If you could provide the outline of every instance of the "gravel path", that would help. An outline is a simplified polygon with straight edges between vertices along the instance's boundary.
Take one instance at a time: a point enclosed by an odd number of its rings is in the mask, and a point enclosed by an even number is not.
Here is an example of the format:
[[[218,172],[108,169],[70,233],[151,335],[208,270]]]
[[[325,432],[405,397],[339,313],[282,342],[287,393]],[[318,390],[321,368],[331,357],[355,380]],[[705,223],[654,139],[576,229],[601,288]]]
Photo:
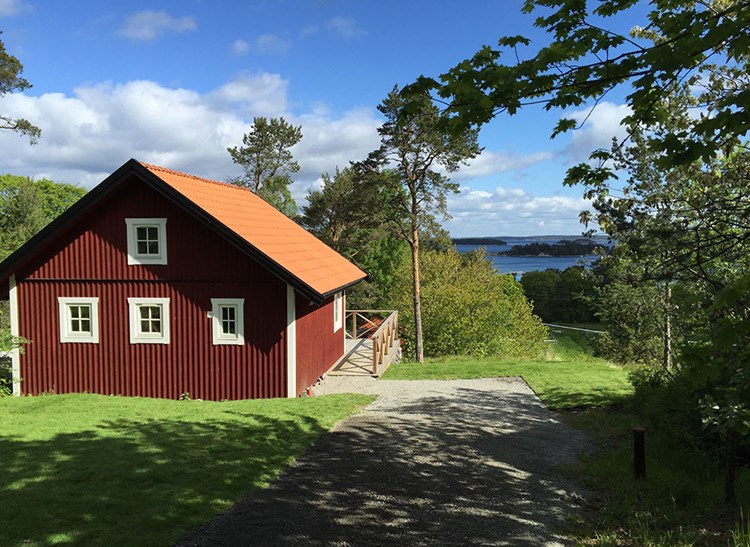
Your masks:
[[[532,546],[569,544],[560,534],[566,515],[577,512],[582,491],[560,474],[558,466],[572,461],[587,442],[581,433],[562,424],[521,379],[491,379],[444,381],[377,381],[370,378],[329,377],[315,389],[316,395],[340,392],[373,393],[381,397],[359,414],[344,421],[317,442],[269,488],[248,495],[225,514],[183,539],[180,545],[495,545]]]

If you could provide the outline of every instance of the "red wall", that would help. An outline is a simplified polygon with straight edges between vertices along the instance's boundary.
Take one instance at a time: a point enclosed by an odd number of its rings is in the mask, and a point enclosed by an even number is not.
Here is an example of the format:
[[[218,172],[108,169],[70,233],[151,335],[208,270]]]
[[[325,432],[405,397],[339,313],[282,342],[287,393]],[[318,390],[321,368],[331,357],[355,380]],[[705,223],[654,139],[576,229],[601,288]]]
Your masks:
[[[297,370],[296,374],[297,392],[301,393],[307,387],[315,383],[318,378],[329,369],[344,354],[344,327],[334,332],[333,298],[328,299],[320,306],[310,305],[309,301],[298,295],[296,301],[296,309],[297,321],[296,326]]]
[[[47,254],[45,259],[17,273],[20,335],[31,340],[21,358],[22,391],[31,395],[51,390],[58,393],[87,391],[97,393],[176,398],[187,391],[192,398],[215,400],[286,396],[286,284],[144,183],[135,180],[124,185],[99,204],[94,217],[68,229],[64,242]],[[167,217],[168,266],[127,266],[126,217]],[[128,297],[170,297],[171,344],[129,344]],[[100,344],[60,343],[57,296],[99,296]],[[211,341],[210,298],[245,298],[245,344],[241,346],[214,346]]]

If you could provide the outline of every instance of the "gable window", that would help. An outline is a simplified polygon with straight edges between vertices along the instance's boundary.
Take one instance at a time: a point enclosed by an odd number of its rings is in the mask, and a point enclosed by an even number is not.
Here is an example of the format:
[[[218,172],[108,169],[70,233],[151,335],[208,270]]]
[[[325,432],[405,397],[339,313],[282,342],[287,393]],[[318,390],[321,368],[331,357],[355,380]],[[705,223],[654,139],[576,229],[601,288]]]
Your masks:
[[[167,265],[167,257],[166,218],[126,218],[128,265]]]
[[[213,345],[240,345],[244,344],[244,299],[228,298],[211,299],[212,307],[211,318],[212,316],[212,323]]]
[[[343,327],[343,293],[339,292],[334,295],[333,307],[334,309],[334,333]]]
[[[130,322],[130,344],[146,343],[170,344],[170,321],[169,298],[128,298]]]
[[[99,343],[98,313],[98,297],[58,297],[60,328],[60,343]]]

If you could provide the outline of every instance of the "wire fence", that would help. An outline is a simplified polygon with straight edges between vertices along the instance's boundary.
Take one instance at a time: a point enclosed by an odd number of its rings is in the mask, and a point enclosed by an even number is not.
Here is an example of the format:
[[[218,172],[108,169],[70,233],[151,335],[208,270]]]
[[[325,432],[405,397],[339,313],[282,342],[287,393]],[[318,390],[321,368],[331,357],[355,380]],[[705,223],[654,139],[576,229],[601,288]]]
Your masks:
[[[571,330],[599,334],[605,334],[606,331],[597,330],[584,328],[567,326],[548,323],[543,323],[543,325],[551,328],[555,328]]]

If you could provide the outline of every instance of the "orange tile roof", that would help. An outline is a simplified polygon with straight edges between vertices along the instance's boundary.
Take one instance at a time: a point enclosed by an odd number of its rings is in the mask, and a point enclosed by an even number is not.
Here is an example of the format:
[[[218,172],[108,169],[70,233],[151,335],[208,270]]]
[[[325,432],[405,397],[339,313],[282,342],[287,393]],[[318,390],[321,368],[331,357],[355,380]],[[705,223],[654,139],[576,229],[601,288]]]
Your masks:
[[[227,227],[283,269],[322,296],[353,283],[366,277],[366,273],[249,190],[235,185],[201,178],[192,175],[176,172],[162,167],[141,163],[147,170]]]

